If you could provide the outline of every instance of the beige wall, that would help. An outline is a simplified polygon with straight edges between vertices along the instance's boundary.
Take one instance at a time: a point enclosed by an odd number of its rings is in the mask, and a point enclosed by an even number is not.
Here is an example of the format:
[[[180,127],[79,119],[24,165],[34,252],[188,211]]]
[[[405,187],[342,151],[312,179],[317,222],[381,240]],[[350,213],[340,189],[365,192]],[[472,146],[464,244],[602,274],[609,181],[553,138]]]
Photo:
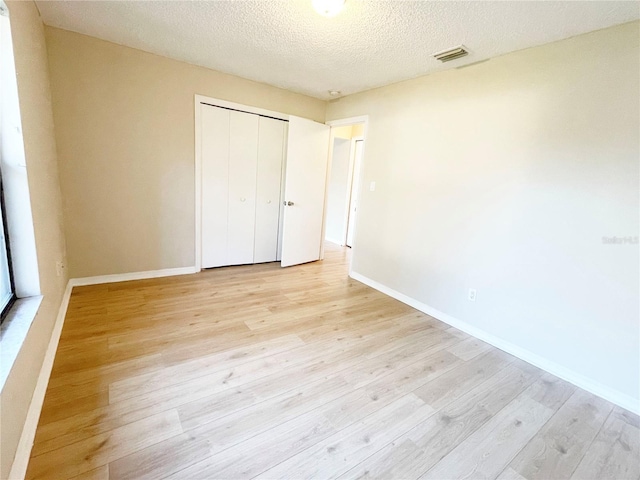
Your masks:
[[[62,204],[59,184],[46,48],[43,27],[34,3],[30,1],[7,2],[9,8],[21,110],[24,145],[36,244],[41,291],[44,297],[40,309],[2,391],[1,404],[1,441],[0,478],[7,478],[16,450],[31,399],[48,344],[67,280],[66,276],[57,277],[56,272],[56,261],[65,259],[65,247],[63,228]]]
[[[331,131],[332,138],[336,137],[346,139],[350,139],[354,137],[359,137],[364,135],[364,126],[363,122],[358,124],[333,127],[332,126]]]
[[[344,126],[334,127],[331,128],[331,134],[332,140],[336,137],[344,139],[351,139],[353,126],[349,125]]]
[[[79,277],[194,266],[194,93],[323,121],[326,102],[283,90],[67,31],[46,27],[61,178],[65,212],[70,277]]]
[[[604,245],[603,237],[639,235],[639,168],[640,146],[639,24],[635,22],[504,56],[462,69],[452,70],[343,98],[328,105],[327,120],[368,114],[370,118],[364,155],[364,185],[377,181],[376,191],[363,190],[357,222],[353,270],[490,335],[540,357],[606,391],[637,404],[639,388],[639,245]],[[477,288],[477,302],[467,301],[468,288]]]

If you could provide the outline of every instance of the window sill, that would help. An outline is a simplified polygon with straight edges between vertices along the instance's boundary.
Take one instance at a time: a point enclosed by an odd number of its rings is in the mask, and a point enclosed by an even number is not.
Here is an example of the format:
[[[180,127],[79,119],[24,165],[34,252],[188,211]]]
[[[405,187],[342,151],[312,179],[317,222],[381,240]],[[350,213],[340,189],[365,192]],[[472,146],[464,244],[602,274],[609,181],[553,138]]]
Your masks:
[[[43,296],[33,296],[31,297],[17,299],[10,309],[0,328],[0,393],[3,389],[7,379],[17,357],[23,345],[42,300]]]

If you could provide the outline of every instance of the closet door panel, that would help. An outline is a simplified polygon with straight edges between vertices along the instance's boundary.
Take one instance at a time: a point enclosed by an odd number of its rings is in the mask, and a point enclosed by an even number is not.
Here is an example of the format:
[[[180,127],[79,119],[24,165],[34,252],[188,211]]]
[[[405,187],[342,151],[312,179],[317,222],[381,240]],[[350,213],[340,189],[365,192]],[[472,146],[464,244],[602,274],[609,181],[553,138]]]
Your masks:
[[[230,121],[229,142],[230,148],[228,181],[229,185],[228,208],[228,239],[227,246],[228,264],[233,265],[254,263],[254,246],[256,199],[256,185],[258,144],[259,116],[230,110]]]
[[[229,129],[230,111],[214,107],[203,106],[201,120],[202,124],[201,135],[202,175],[202,268],[208,268],[228,265],[227,254],[228,193],[229,161]]]
[[[256,263],[277,261],[280,207],[282,166],[283,166],[285,122],[263,117],[259,117],[259,131],[257,181],[256,214],[254,262]]]

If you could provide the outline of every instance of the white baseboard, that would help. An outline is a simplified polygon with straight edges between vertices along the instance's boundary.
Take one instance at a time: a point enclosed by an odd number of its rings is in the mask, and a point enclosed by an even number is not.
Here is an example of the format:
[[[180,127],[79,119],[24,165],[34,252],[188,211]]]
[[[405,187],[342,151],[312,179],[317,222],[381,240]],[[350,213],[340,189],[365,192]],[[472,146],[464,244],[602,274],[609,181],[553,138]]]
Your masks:
[[[28,411],[9,476],[10,479],[24,479],[26,472],[45,396],[55,357],[67,310],[73,285],[69,280],[64,292],[44,359],[37,381]]]
[[[156,278],[198,273],[196,267],[181,267],[167,269],[119,274],[88,277],[76,278],[70,280],[72,286],[83,286],[110,283]]]
[[[392,289],[361,274],[351,271],[350,277],[365,284],[420,311],[487,343],[541,369],[546,371],[570,383],[636,414],[640,414],[640,401],[632,397],[593,380],[563,366],[534,353],[477,328],[408,296]]]

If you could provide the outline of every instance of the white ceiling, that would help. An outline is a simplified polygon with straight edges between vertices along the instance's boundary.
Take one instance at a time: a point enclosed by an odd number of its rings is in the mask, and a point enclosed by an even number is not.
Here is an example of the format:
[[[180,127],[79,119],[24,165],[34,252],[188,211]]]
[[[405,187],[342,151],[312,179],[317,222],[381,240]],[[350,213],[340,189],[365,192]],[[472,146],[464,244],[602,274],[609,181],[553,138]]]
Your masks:
[[[511,52],[634,20],[640,18],[640,3],[611,1],[516,1],[476,2],[406,1],[395,0],[377,1],[347,0],[344,10],[334,18],[321,17],[311,8],[311,0],[143,1],[50,1],[38,0],[37,4],[45,24],[80,33],[324,99],[329,99],[328,90],[339,90],[345,95],[446,69],[460,66]],[[431,58],[431,54],[463,43],[472,53],[468,56],[443,65]]]

